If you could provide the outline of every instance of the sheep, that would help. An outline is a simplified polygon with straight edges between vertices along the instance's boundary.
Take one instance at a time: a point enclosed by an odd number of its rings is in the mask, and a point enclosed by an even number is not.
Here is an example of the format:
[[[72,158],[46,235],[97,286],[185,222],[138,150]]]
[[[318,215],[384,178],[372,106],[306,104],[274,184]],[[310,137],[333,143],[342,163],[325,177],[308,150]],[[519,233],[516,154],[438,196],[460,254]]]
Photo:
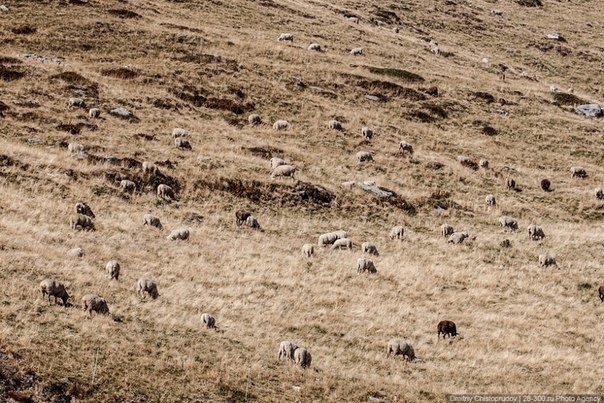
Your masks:
[[[156,228],[161,230],[163,229],[163,225],[161,223],[160,218],[152,214],[148,213],[144,215],[143,220],[143,225],[148,225]]]
[[[377,249],[376,245],[370,242],[363,242],[362,245],[361,250],[362,248],[362,252],[370,255],[379,256],[379,253]]]
[[[465,232],[453,232],[453,233],[449,235],[447,242],[450,243],[455,244],[459,244],[463,243],[466,238],[470,237],[468,233],[464,231]]]
[[[437,55],[441,54],[440,53],[440,50],[437,42],[431,40],[429,44],[430,50],[433,53]]]
[[[348,237],[346,232],[342,230],[338,230],[340,231],[328,232],[330,233],[325,233],[319,236],[318,241],[318,246],[325,246],[333,244],[336,240],[343,238],[347,238]]]
[[[356,157],[359,163],[361,162],[374,161],[371,153],[366,151],[359,151],[356,155]]]
[[[604,302],[604,285],[601,285],[599,288],[598,293],[599,291],[599,296],[601,300],[601,302]]]
[[[490,194],[485,197],[485,201],[486,205],[490,207],[491,206],[495,206],[496,204],[496,199],[494,195]]]
[[[444,237],[448,237],[450,235],[454,233],[454,228],[450,225],[446,223],[444,224],[442,224],[440,228],[441,235]]]
[[[174,139],[182,137],[188,137],[189,133],[188,130],[181,128],[174,128],[172,132],[172,136]]]
[[[350,54],[355,56],[360,55],[362,55],[363,51],[362,48],[353,48],[352,50],[351,48]]]
[[[69,249],[66,254],[72,257],[82,257],[84,254],[83,250],[79,247],[74,247],[76,248]]]
[[[397,27],[395,27],[391,30],[395,33],[399,33],[399,28]]]
[[[152,175],[156,175],[159,174],[159,168],[153,163],[148,161],[144,161],[143,163],[142,161],[142,171],[144,175],[148,174]]]
[[[294,180],[294,176],[296,168],[294,166],[290,165],[280,165],[272,170],[271,175],[271,179],[282,176],[288,176]]]
[[[461,155],[457,157],[457,158],[460,164],[465,167],[469,168],[473,170],[477,170],[479,166],[476,162],[469,157],[467,156]]]
[[[203,313],[200,318],[202,323],[208,328],[216,328],[215,322],[215,318],[211,315],[207,313]]]
[[[595,197],[599,200],[604,200],[604,190],[601,188],[596,188],[594,192],[595,193]]]
[[[94,219],[95,215],[91,209],[86,203],[82,202],[78,202],[75,206],[76,213],[78,214],[82,214]]]
[[[136,183],[130,180],[127,180],[125,179],[120,181],[120,188],[123,192],[127,192],[131,193],[135,191],[136,189]]]
[[[247,218],[252,215],[250,213],[244,210],[239,210],[235,212],[236,222],[237,225],[239,226],[246,222]]]
[[[341,239],[337,239],[333,244],[332,243],[331,250],[342,249],[352,249],[353,245],[351,240],[348,238],[339,238]]]
[[[90,319],[93,311],[98,314],[102,314],[109,315],[109,310],[108,305],[106,300],[98,295],[92,294],[86,294],[82,299],[83,310],[87,313],[87,315]]]
[[[82,153],[86,151],[84,146],[82,144],[78,143],[69,143],[68,146],[68,150],[71,154]]]
[[[587,173],[585,169],[582,167],[578,166],[574,166],[570,168],[571,174],[571,178],[576,178],[574,177],[583,178],[587,177]]]
[[[488,169],[489,167],[489,161],[485,159],[480,159],[479,162],[479,166],[484,169]]]
[[[356,24],[359,24],[359,20],[360,21],[358,17],[351,16],[347,18],[348,20],[349,21]]]
[[[248,120],[249,124],[253,126],[258,125],[262,123],[262,121],[261,117],[257,114],[251,114],[248,116]]]
[[[65,286],[61,282],[51,279],[47,278],[42,280],[40,284],[40,288],[42,295],[43,300],[47,296],[50,303],[51,295],[54,299],[55,305],[59,299],[61,299],[63,303],[63,306],[67,306],[67,301],[70,297],[66,290]]]
[[[414,350],[411,344],[401,339],[394,338],[388,342],[387,353],[387,358],[391,355],[394,357],[398,355],[402,355],[406,360],[412,361],[416,358]]]
[[[175,147],[182,150],[192,150],[192,147],[188,139],[183,137],[178,137],[174,139],[174,141]]]
[[[457,336],[456,324],[452,321],[447,320],[443,320],[438,323],[437,328],[437,338],[439,341],[441,333],[443,336],[443,340],[447,335],[451,338]]]
[[[154,299],[158,298],[159,294],[158,292],[157,285],[154,281],[148,278],[140,278],[137,283],[137,296],[143,297],[144,293],[146,292]]]
[[[93,119],[96,119],[100,117],[101,111],[99,108],[93,108],[89,109],[89,117]]]
[[[289,126],[289,122],[285,120],[278,120],[274,122],[273,127],[274,130],[283,130],[288,128]]]
[[[357,261],[357,272],[361,273],[366,271],[370,273],[376,273],[377,271],[376,267],[374,263],[371,259],[365,258],[359,258]]]
[[[527,231],[529,239],[534,240],[540,240],[544,238],[545,236],[544,232],[542,228],[534,224],[530,224],[527,228]]]
[[[188,240],[189,238],[190,233],[189,229],[185,228],[179,228],[181,229],[176,229],[171,232],[167,237],[168,240],[173,240],[171,241],[178,240]]]
[[[95,225],[91,218],[85,215],[81,214],[77,214],[70,217],[70,225],[72,229],[77,230],[77,229],[89,231],[95,231]]]
[[[295,349],[294,354],[294,362],[302,368],[308,368],[311,364],[311,362],[312,358],[310,353],[307,349],[299,347]]]
[[[169,202],[175,200],[176,200],[175,193],[173,189],[169,185],[163,184],[159,184],[157,188],[157,197],[164,200]]]
[[[288,359],[289,360],[294,361],[294,355],[295,351],[298,347],[297,345],[290,341],[282,341],[279,347],[278,356],[280,360],[284,358]]]
[[[71,97],[73,98],[69,98],[68,103],[68,108],[85,108],[86,106],[85,101],[81,98],[75,98]]]
[[[312,244],[304,244],[301,249],[301,253],[305,256],[309,258],[314,255],[314,245]]]
[[[313,43],[309,45],[308,50],[316,51],[321,52],[322,50],[322,48],[320,44],[316,43]]]
[[[539,264],[542,267],[557,266],[556,258],[548,254],[541,254],[538,256]]]
[[[557,86],[553,85],[551,85],[550,88],[550,92],[555,93],[559,92],[559,90]]]
[[[270,159],[271,170],[272,169],[274,169],[282,165],[288,165],[288,163],[283,159],[275,157],[274,157]]]
[[[407,155],[412,156],[414,152],[413,146],[409,143],[405,141],[400,141],[399,146],[399,151],[404,154],[409,154]]]
[[[289,33],[283,33],[278,37],[278,41],[288,41],[293,43],[294,39],[294,38],[293,34]]]
[[[402,240],[404,235],[404,228],[402,225],[398,225],[398,226],[393,227],[390,232],[389,236],[391,240],[398,239]]]
[[[363,127],[361,130],[361,134],[364,141],[369,141],[372,139],[373,135],[374,134],[372,129],[368,127]]]
[[[515,190],[516,188],[516,183],[514,179],[512,178],[508,178],[506,182],[507,189],[510,190]]]
[[[258,221],[256,217],[252,215],[250,215],[246,218],[245,223],[246,225],[251,228],[256,229],[260,229],[260,226]]]
[[[105,269],[111,280],[112,279],[119,280],[120,271],[121,267],[118,261],[114,260],[112,260],[106,263]]]
[[[551,184],[550,180],[546,179],[542,179],[540,182],[540,186],[543,191],[547,192],[551,191]]]
[[[343,130],[343,126],[341,122],[337,120],[330,120],[328,123],[328,128],[331,129],[341,131]]]
[[[500,227],[505,230],[509,229],[510,231],[514,231],[518,229],[518,224],[517,220],[509,216],[504,215],[499,218]]]

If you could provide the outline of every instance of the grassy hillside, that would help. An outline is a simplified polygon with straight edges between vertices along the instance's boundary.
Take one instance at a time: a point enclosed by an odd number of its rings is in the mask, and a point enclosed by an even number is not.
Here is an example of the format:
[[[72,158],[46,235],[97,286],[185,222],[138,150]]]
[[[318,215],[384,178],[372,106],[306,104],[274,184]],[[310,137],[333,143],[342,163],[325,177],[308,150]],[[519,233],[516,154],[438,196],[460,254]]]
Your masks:
[[[18,401],[150,402],[197,401],[403,401],[443,401],[448,393],[604,393],[601,356],[603,307],[596,288],[604,282],[604,202],[595,199],[594,188],[604,186],[602,119],[587,119],[572,112],[576,103],[603,103],[602,5],[597,1],[567,2],[543,0],[543,7],[528,7],[529,1],[425,1],[152,0],[10,0],[0,18],[0,277],[2,286],[0,319],[0,396]],[[299,251],[303,243],[316,243],[320,233],[344,228],[356,245],[351,252],[317,248],[317,255],[307,260]],[[41,297],[38,283],[47,276],[66,283],[74,307],[52,305]],[[306,371],[276,357],[280,341],[291,340],[311,351],[313,364]],[[96,215],[96,232],[74,231],[68,223],[78,201],[87,201]],[[374,241],[380,252],[375,276],[355,272],[363,241]],[[386,343],[395,336],[410,341],[420,362],[386,358]],[[112,315],[87,317],[81,308],[81,296],[95,292],[107,299]],[[296,180],[270,177],[270,157],[285,158],[297,167]],[[140,299],[135,292],[136,281],[145,275],[157,281],[161,297]],[[436,324],[445,318],[456,322],[460,337],[445,342],[436,340]],[[471,235],[462,245],[448,244],[438,230],[446,222]],[[394,194],[385,200],[359,188],[341,185],[348,181],[372,181]],[[235,210],[247,209],[259,219],[262,231],[235,225]],[[171,133],[176,126],[189,130],[192,151],[175,149]],[[178,200],[170,204],[155,197],[160,182],[173,186]],[[504,213],[519,219],[518,232],[502,232],[497,219]],[[110,281],[103,267],[114,258],[122,264],[121,278]],[[458,163],[458,156],[489,160],[489,167],[474,169]],[[559,268],[539,268],[537,257],[546,251],[556,256]],[[529,241],[525,229],[531,222],[544,227],[543,241]],[[163,230],[143,226],[143,215],[150,211],[162,218]],[[190,227],[190,241],[167,241],[170,230]],[[205,311],[216,316],[218,331],[202,328],[199,317]],[[66,148],[71,141],[85,145],[88,157],[74,158]],[[162,172],[156,177],[142,174],[141,162],[154,161]],[[404,240],[391,240],[387,234],[394,225],[406,226]],[[138,188],[132,195],[119,190],[119,180],[132,179]],[[398,149],[401,139],[414,145],[413,157],[403,156]],[[571,165],[587,169],[587,179],[570,178]],[[87,108],[67,108],[69,97],[83,97]],[[121,105],[134,114],[126,120],[109,113]],[[357,151],[371,151],[375,162],[357,163]],[[271,124],[281,118],[290,122],[289,130],[275,131]],[[360,128],[373,127],[374,139],[363,143]],[[260,114],[264,124],[252,127],[247,120],[250,113]],[[77,246],[84,250],[83,258],[69,257],[66,251]],[[341,120],[344,132],[328,129],[330,119]],[[294,43],[276,41],[284,31],[294,34]],[[88,106],[101,108],[101,118],[88,118]],[[495,194],[497,207],[486,208],[485,195]],[[553,192],[543,192],[538,183],[549,178]],[[515,178],[518,191],[506,190],[506,179]],[[322,45],[322,53],[306,49],[313,41]],[[430,40],[438,42],[440,54],[430,52]],[[559,32],[564,40],[545,39],[552,32]],[[349,52],[362,46],[361,57]]]

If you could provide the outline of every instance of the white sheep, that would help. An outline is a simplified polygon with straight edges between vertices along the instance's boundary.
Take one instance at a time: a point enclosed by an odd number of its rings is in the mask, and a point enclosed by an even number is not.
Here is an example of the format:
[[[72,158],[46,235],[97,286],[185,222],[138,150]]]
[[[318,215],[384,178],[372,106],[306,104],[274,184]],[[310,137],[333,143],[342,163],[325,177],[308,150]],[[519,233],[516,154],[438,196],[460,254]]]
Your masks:
[[[274,122],[273,127],[276,130],[284,130],[288,128],[289,126],[289,122],[285,120],[278,120]]]
[[[260,229],[260,226],[258,221],[256,217],[252,215],[250,215],[246,218],[245,223],[246,225],[251,228],[256,229]]]
[[[175,147],[182,150],[192,150],[192,147],[188,139],[184,137],[178,137],[174,139],[174,141]]]
[[[379,253],[377,249],[376,245],[370,242],[365,242],[363,243],[362,244],[362,252],[370,255],[379,256]]]
[[[148,161],[144,161],[142,164],[142,170],[143,174],[147,174],[156,175],[159,173],[159,168],[153,163]]]
[[[585,169],[582,167],[578,166],[574,166],[570,168],[571,174],[571,178],[576,178],[574,177],[583,178],[587,177],[587,173]]]
[[[442,224],[440,228],[441,235],[444,237],[448,237],[450,235],[454,233],[454,228],[450,224],[444,223],[446,224]]]
[[[261,118],[258,114],[250,114],[248,117],[248,121],[250,125],[255,126],[253,125],[258,125],[262,123],[262,119]]]
[[[114,260],[112,260],[106,263],[105,269],[111,280],[112,279],[119,280],[119,278],[121,267],[118,261]]]
[[[357,261],[357,272],[361,273],[365,271],[366,271],[370,273],[375,273],[378,271],[377,270],[374,263],[371,259],[366,258],[362,257],[364,258],[359,258]]]
[[[173,189],[173,188],[168,185],[164,184],[159,184],[157,188],[157,197],[164,200],[169,202],[175,200],[176,200],[175,193]]]
[[[283,159],[275,157],[274,157],[270,159],[271,170],[272,169],[274,169],[282,165],[288,165],[288,163]]]
[[[556,258],[548,254],[542,254],[538,256],[539,262],[539,263],[541,267],[557,266]]]
[[[349,21],[356,24],[359,24],[359,20],[360,21],[358,17],[357,17],[352,16],[347,18],[348,20]]]
[[[107,302],[104,298],[94,294],[86,294],[82,299],[82,303],[84,311],[86,312],[89,318],[90,318],[93,311],[99,314],[105,314],[105,315],[109,314],[109,310]]]
[[[137,283],[137,295],[143,297],[145,292],[147,293],[154,299],[158,298],[159,294],[158,292],[157,285],[154,281],[148,278],[140,278]]]
[[[392,339],[388,342],[387,353],[387,357],[401,355],[407,360],[412,361],[416,358],[414,350],[411,344],[404,340],[395,338],[396,339]]]
[[[175,138],[184,137],[188,137],[189,133],[188,130],[187,130],[183,128],[174,128],[172,132],[172,137]]]
[[[85,104],[84,100],[81,98],[69,98],[68,103],[68,108],[85,108],[86,105]]]
[[[85,254],[84,253],[81,247],[77,247],[70,249],[67,251],[67,255],[71,256],[72,257],[81,257]]]
[[[402,240],[404,235],[404,228],[402,225],[398,225],[398,226],[393,227],[390,232],[389,236],[391,240],[398,239]]]
[[[148,213],[144,215],[143,220],[143,225],[148,225],[156,228],[161,230],[163,229],[163,225],[161,223],[160,218],[152,214]]]
[[[430,50],[433,53],[437,55],[441,54],[440,53],[440,49],[437,42],[431,40],[429,44]]]
[[[290,178],[294,179],[294,176],[296,169],[294,166],[290,165],[280,165],[273,169],[271,173],[271,178],[273,179],[277,177],[286,176],[290,177]]]
[[[490,207],[491,206],[495,206],[496,204],[496,199],[494,195],[490,194],[485,197],[485,201],[486,205]]]
[[[125,192],[134,192],[136,189],[136,183],[130,180],[125,179],[120,181],[120,189]]]
[[[343,130],[343,126],[341,122],[337,120],[330,120],[328,123],[328,128],[331,129],[341,131]]]
[[[171,241],[178,240],[188,240],[189,238],[190,232],[188,228],[179,228],[181,229],[176,229],[171,232],[167,237],[168,240],[173,240]]]
[[[294,39],[294,38],[293,34],[289,33],[282,33],[278,38],[279,41],[288,41],[293,43]]]
[[[93,119],[96,119],[100,117],[101,111],[99,108],[90,108],[89,111],[89,117]]]
[[[500,227],[505,230],[509,229],[510,231],[514,231],[518,229],[518,224],[517,220],[509,216],[504,215],[499,218]]]
[[[465,239],[466,239],[470,236],[467,232],[463,231],[464,232],[454,232],[450,235],[449,236],[447,242],[450,243],[455,244],[459,244],[463,243]]]
[[[361,134],[364,141],[369,141],[372,139],[373,135],[374,134],[372,129],[368,127],[363,127],[361,130]]]
[[[55,305],[58,301],[58,299],[61,299],[63,303],[63,306],[67,306],[67,301],[70,297],[66,290],[64,284],[58,281],[51,279],[46,278],[40,282],[40,290],[42,294],[43,299],[47,296],[50,303],[51,295],[54,299]]]
[[[341,238],[334,241],[334,242],[331,247],[331,250],[340,249],[352,249],[353,245],[351,240],[348,238]]]
[[[363,49],[361,48],[353,48],[352,50],[351,48],[350,54],[355,56],[362,55],[363,51]]]
[[[594,192],[595,196],[598,200],[604,200],[604,190],[601,188],[596,188]]]
[[[73,142],[75,143],[69,143],[68,146],[68,150],[71,154],[82,153],[86,151],[84,146],[82,144]]]
[[[302,254],[305,256],[309,258],[314,255],[315,251],[314,250],[314,245],[312,244],[304,244],[301,249]]]
[[[308,50],[316,51],[321,52],[322,50],[322,48],[320,44],[316,43],[313,43],[309,45]]]
[[[284,358],[285,358],[292,361],[294,360],[294,355],[295,351],[298,347],[297,345],[290,341],[282,341],[279,347],[278,356],[280,360]]]
[[[77,214],[70,217],[70,224],[71,228],[76,230],[78,229],[90,231],[95,231],[95,225],[92,219],[88,216],[81,214]]]
[[[542,228],[534,224],[530,224],[527,228],[527,231],[529,239],[534,240],[540,240],[544,238],[545,236],[544,232]]]
[[[342,230],[321,234],[318,239],[318,246],[325,246],[333,244],[336,240],[343,238],[347,238],[348,237],[346,232]]]
[[[211,315],[207,313],[203,313],[200,318],[202,323],[208,328],[216,328],[215,322],[215,318]]]
[[[312,358],[310,353],[307,349],[299,347],[295,349],[294,354],[294,362],[298,365],[303,368],[308,368],[311,364]]]
[[[359,163],[362,162],[374,161],[374,160],[371,153],[366,151],[358,151],[356,155],[357,160]]]

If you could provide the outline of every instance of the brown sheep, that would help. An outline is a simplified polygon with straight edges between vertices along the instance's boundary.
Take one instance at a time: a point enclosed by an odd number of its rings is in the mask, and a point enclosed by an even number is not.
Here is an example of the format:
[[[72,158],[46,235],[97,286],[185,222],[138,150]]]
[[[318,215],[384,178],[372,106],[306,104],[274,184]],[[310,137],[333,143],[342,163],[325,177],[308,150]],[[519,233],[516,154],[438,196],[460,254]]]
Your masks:
[[[516,190],[516,183],[514,179],[512,178],[508,178],[506,182],[507,189],[510,190]]]
[[[43,280],[40,284],[40,289],[43,297],[48,296],[49,302],[52,295],[56,304],[59,298],[63,301],[63,306],[67,306],[67,301],[70,297],[66,290],[65,286],[60,282],[49,278]]]
[[[604,285],[601,285],[599,288],[599,296],[602,302],[604,302]]]
[[[551,184],[550,180],[546,179],[542,179],[540,183],[541,189],[546,192],[550,192],[551,190]]]
[[[440,339],[440,335],[442,334],[443,335],[443,339],[448,335],[449,337],[453,337],[457,336],[456,324],[452,321],[447,320],[443,320],[438,323],[437,328],[437,338]]]
[[[402,355],[406,360],[412,361],[416,358],[414,350],[412,346],[407,342],[401,339],[395,339],[390,340],[388,344],[387,357],[391,355],[394,357],[398,355]]]
[[[82,214],[94,219],[95,215],[91,209],[87,204],[83,202],[80,202],[75,205],[76,213],[78,214]]]
[[[246,222],[247,218],[251,215],[249,212],[243,210],[239,210],[235,212],[236,220],[236,224],[240,226],[241,225]]]

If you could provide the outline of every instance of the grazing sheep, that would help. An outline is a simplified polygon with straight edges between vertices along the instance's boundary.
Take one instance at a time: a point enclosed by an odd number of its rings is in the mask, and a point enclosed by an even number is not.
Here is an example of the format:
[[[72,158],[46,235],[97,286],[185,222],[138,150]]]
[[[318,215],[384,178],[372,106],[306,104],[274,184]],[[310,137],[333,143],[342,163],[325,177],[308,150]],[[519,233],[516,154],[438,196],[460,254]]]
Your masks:
[[[360,21],[358,17],[357,17],[352,16],[347,18],[348,20],[349,21],[356,24],[359,24],[359,20]]]
[[[599,288],[599,296],[602,302],[604,302],[604,285],[601,285]]]
[[[477,163],[469,157],[467,156],[461,155],[457,157],[457,158],[460,164],[465,167],[469,168],[473,170],[477,170],[479,168]]]
[[[398,225],[398,226],[393,227],[390,232],[389,236],[391,240],[398,239],[402,240],[404,235],[404,228],[402,225]]]
[[[370,273],[376,273],[377,271],[376,267],[374,263],[371,259],[365,258],[359,258],[357,261],[357,272],[361,273],[366,271]]]
[[[506,182],[507,189],[510,190],[515,190],[516,188],[516,183],[514,179],[512,178],[508,178]]]
[[[251,216],[252,215],[248,212],[243,210],[239,210],[235,212],[236,220],[236,224],[239,226],[246,222],[247,218]]]
[[[395,27],[392,29],[394,33],[399,33],[399,28],[397,27]]]
[[[440,231],[442,236],[445,237],[446,237],[454,233],[454,228],[450,225],[446,223],[442,225],[441,224]]]
[[[377,249],[376,245],[370,242],[365,242],[363,243],[362,244],[362,252],[370,255],[379,256],[379,253]]]
[[[43,300],[47,296],[50,303],[51,295],[54,299],[55,305],[59,299],[61,299],[63,303],[63,306],[67,306],[67,301],[70,297],[66,290],[65,286],[61,282],[51,279],[47,278],[42,280],[40,284],[40,288],[42,295]]]
[[[280,360],[284,358],[288,359],[289,360],[294,361],[294,356],[295,350],[299,347],[290,341],[282,341],[279,347],[278,356]]]
[[[148,225],[156,228],[161,230],[163,229],[163,225],[161,223],[160,218],[152,214],[148,213],[144,215],[144,225]]]
[[[120,184],[120,188],[122,191],[131,193],[135,191],[136,189],[136,183],[130,180],[123,179],[125,180],[121,180]]]
[[[176,147],[182,150],[192,150],[192,147],[188,139],[183,137],[178,137],[174,139],[175,148]]]
[[[159,168],[153,163],[148,161],[144,161],[142,164],[142,170],[143,174],[157,175],[159,172]]]
[[[208,328],[216,328],[215,323],[215,318],[211,315],[207,313],[203,313],[201,316],[201,322]]]
[[[587,177],[587,173],[585,169],[582,167],[577,166],[573,166],[570,170],[571,170],[571,178],[576,178],[574,177],[583,178]]]
[[[294,38],[293,34],[289,33],[282,33],[278,38],[279,41],[288,41],[293,43],[294,39]]]
[[[414,152],[413,146],[409,143],[405,141],[400,141],[399,146],[399,151],[403,153],[403,154],[407,154],[410,156],[412,156]]]
[[[120,280],[119,279],[120,271],[121,267],[118,261],[114,260],[110,260],[106,265],[105,268],[106,272],[110,275],[110,279]]]
[[[490,194],[485,197],[485,202],[487,206],[495,206],[496,204],[496,200],[494,195]]]
[[[348,238],[339,238],[341,239],[337,239],[333,244],[332,243],[331,250],[340,249],[349,249],[351,250],[353,246],[352,241]]]
[[[140,278],[137,283],[137,293],[141,298],[144,294],[146,292],[154,299],[158,298],[159,295],[156,283],[152,280],[148,278]]]
[[[374,161],[371,153],[366,151],[359,151],[356,155],[356,157],[359,163],[362,162],[370,161]]]
[[[295,349],[294,354],[294,362],[302,368],[308,368],[311,364],[311,362],[312,358],[310,353],[307,349],[299,347]]]
[[[343,126],[341,122],[337,120],[330,120],[328,123],[328,128],[331,129],[341,131],[343,130]]]
[[[288,163],[283,159],[275,157],[274,157],[270,159],[271,170],[272,169],[274,169],[282,165],[288,165]]]
[[[350,54],[353,55],[357,56],[358,55],[362,55],[363,50],[361,49],[363,48],[353,48],[352,50],[351,48]]]
[[[172,136],[173,138],[188,137],[189,133],[186,129],[180,128],[174,128],[172,132]]]
[[[83,202],[80,202],[75,205],[76,213],[85,215],[91,218],[95,218],[95,215],[91,209],[87,204]]]
[[[540,186],[543,191],[548,192],[550,191],[551,184],[550,180],[546,179],[542,179],[540,182]]]
[[[314,245],[312,244],[304,244],[301,249],[302,254],[307,257],[309,258],[314,255]]]
[[[84,108],[87,106],[82,98],[69,98],[68,103],[68,108]]]
[[[278,130],[283,130],[288,128],[289,126],[289,122],[285,120],[276,120],[273,125],[273,129]]]
[[[189,238],[190,233],[189,229],[185,228],[179,228],[181,229],[176,229],[171,232],[167,237],[168,240],[173,240],[171,241],[178,240],[188,240]]]
[[[71,228],[77,230],[77,229],[89,231],[95,231],[95,225],[90,217],[82,214],[77,214],[70,217],[70,224]]]
[[[82,144],[76,143],[69,143],[68,146],[68,151],[72,154],[80,153],[85,152],[85,148]]]
[[[175,200],[176,200],[175,193],[173,189],[168,185],[164,184],[159,184],[157,188],[157,197],[164,200],[169,202]]]
[[[395,339],[392,339],[388,342],[387,355],[388,358],[391,354],[394,357],[398,355],[402,355],[406,359],[410,361],[414,361],[416,357],[414,351],[414,350],[410,343],[401,339]]]
[[[540,240],[544,238],[545,236],[544,232],[542,228],[534,224],[530,224],[527,228],[528,235],[529,239],[534,240]]]
[[[538,258],[540,266],[542,267],[557,266],[556,258],[548,254],[540,254]]]
[[[284,176],[288,176],[294,180],[294,176],[296,168],[294,166],[290,165],[281,165],[272,170],[271,174],[271,178],[273,179],[277,177]]]
[[[440,50],[437,42],[431,40],[429,44],[430,50],[433,53],[437,55],[441,54],[440,53]]]
[[[368,127],[363,127],[361,131],[362,137],[364,141],[369,141],[372,139],[373,135],[374,134],[372,129]]]
[[[470,237],[468,233],[464,231],[465,232],[454,232],[450,235],[449,236],[447,242],[450,243],[455,244],[459,244],[463,243],[466,238]]]
[[[336,240],[348,237],[346,232],[342,230],[338,230],[333,232],[325,233],[319,236],[318,241],[318,245],[321,246],[325,246],[333,244]]]
[[[100,117],[101,111],[99,108],[93,108],[89,109],[89,117],[93,119],[96,119]]]
[[[311,50],[321,52],[322,50],[322,48],[320,44],[316,43],[313,43],[309,45],[308,50]]]
[[[518,229],[518,224],[517,220],[509,216],[504,215],[499,218],[500,227],[505,230],[510,228],[510,231],[514,231]]]
[[[489,161],[485,159],[480,159],[479,162],[479,166],[484,169],[488,169],[489,167]]]
[[[250,215],[246,218],[245,223],[246,225],[251,228],[256,229],[260,229],[260,226],[258,221],[256,217],[252,215]]]
[[[456,324],[452,321],[447,320],[443,320],[438,323],[437,328],[437,339],[440,339],[440,335],[442,334],[444,339],[447,335],[451,338],[457,336]]]
[[[108,305],[105,299],[97,295],[93,294],[86,294],[82,299],[83,310],[86,312],[89,319],[92,315],[93,310],[98,314],[105,314],[105,315],[109,314],[109,310]]]
[[[67,252],[68,255],[74,257],[82,257],[84,254],[83,250],[79,247],[74,247],[76,248],[69,249]]]
[[[257,114],[251,114],[248,116],[248,120],[249,124],[253,126],[258,125],[262,123],[262,121],[261,117]]]
[[[601,188],[596,188],[595,191],[595,197],[599,200],[604,200],[604,190]]]

